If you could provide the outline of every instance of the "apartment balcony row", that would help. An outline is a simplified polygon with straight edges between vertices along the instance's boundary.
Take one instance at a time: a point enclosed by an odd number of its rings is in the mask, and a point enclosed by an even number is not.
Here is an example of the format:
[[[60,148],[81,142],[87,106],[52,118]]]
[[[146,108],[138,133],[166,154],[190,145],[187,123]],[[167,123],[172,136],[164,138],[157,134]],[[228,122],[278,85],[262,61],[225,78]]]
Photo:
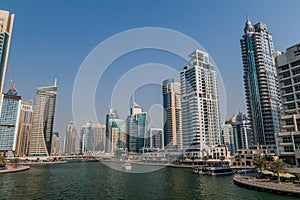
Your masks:
[[[279,146],[293,146],[293,143],[291,142],[279,142],[279,144],[278,142]]]
[[[279,137],[289,136],[294,135],[300,135],[300,131],[297,131],[293,132],[278,132],[277,135]]]

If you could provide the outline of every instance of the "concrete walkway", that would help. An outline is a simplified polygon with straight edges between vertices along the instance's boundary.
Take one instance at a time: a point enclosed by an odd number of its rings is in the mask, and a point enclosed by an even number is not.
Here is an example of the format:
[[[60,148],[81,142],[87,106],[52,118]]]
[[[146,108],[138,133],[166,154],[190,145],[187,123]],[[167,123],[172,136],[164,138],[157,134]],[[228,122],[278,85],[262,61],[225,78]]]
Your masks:
[[[247,176],[235,175],[233,178],[235,184],[239,185],[240,186],[261,191],[275,193],[285,195],[290,195],[300,197],[300,184],[288,183],[283,182],[279,184],[274,181],[272,181],[268,179],[256,179],[255,177]]]

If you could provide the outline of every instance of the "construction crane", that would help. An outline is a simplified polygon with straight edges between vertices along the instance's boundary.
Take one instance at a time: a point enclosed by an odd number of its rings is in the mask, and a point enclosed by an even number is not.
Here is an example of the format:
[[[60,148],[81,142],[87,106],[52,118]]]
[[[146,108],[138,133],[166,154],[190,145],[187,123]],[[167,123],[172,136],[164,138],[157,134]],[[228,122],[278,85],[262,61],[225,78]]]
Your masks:
[[[13,80],[10,66],[8,63],[8,71],[10,79],[10,87],[9,92],[14,93],[14,95],[17,91],[15,88],[15,83],[13,83]]]

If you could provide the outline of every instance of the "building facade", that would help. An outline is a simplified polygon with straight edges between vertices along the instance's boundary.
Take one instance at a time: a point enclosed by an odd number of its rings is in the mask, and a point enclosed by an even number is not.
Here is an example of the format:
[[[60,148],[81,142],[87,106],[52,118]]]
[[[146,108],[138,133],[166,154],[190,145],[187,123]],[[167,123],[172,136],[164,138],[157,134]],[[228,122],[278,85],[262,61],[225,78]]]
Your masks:
[[[219,108],[218,100],[217,79],[217,73],[209,59],[208,53],[196,49],[190,56],[190,62],[189,66],[185,66],[180,73],[181,90],[182,100],[182,135],[183,147],[188,150],[186,152],[187,156],[193,156],[199,158],[205,157],[208,151],[214,146],[220,144],[220,131]]]
[[[8,11],[0,10],[0,93],[1,95],[3,93],[3,89],[7,65],[11,39],[14,20],[14,14],[10,14]]]
[[[129,153],[140,153],[145,146],[146,134],[146,127],[147,113],[143,111],[141,107],[133,101],[132,107],[130,113],[130,114],[127,118],[126,124],[126,128],[127,138],[126,137],[127,143],[127,148]]]
[[[165,133],[164,135],[163,129],[159,128],[151,128],[148,130],[147,143],[147,148],[156,148],[161,149],[161,150],[165,148],[164,143],[165,140],[164,139]]]
[[[234,134],[232,125],[228,122],[225,122],[225,124],[222,124],[221,129],[221,143],[227,146],[228,150],[231,153],[229,154],[234,154],[236,151],[235,147]]]
[[[279,83],[283,114],[281,118],[281,132],[276,132],[276,138],[277,152],[280,157],[285,161],[292,164],[300,165],[300,115],[300,43],[287,48],[285,53],[276,52],[276,67],[277,67]]]
[[[16,149],[15,155],[23,157],[28,155],[29,149],[29,142],[31,134],[32,128],[33,107],[32,104],[33,102],[28,100],[21,100],[20,114],[19,119],[19,124]]]
[[[181,98],[180,83],[178,82],[174,82],[174,79],[168,79],[163,82],[162,92],[163,94],[163,105],[165,113],[164,116],[164,146],[169,149],[182,149],[182,121],[181,116],[182,118],[181,105]]]
[[[252,143],[252,133],[251,124],[246,114],[241,112],[238,112],[240,113],[234,115],[229,121],[232,127],[232,129],[234,140],[234,152],[232,152],[232,154],[236,154],[239,149],[247,149],[254,145]]]
[[[54,132],[52,135],[52,144],[51,151],[51,155],[54,156],[60,155],[60,143],[59,136],[59,132]]]
[[[106,148],[106,125],[102,124],[95,124],[93,125],[93,129],[94,147],[95,151],[100,151],[104,152]]]
[[[254,25],[251,24],[250,20],[247,20],[244,30],[244,34],[240,40],[244,73],[244,84],[248,114],[250,119],[253,133],[252,140],[253,145],[271,145],[275,146],[275,137],[274,132],[278,132],[280,129],[280,115],[281,109],[277,76],[274,59],[274,49],[272,35],[268,30],[266,24],[260,22]]]
[[[67,154],[71,154],[75,153],[76,137],[77,132],[76,131],[75,123],[72,121],[71,121],[67,123],[66,132],[66,134],[64,140],[64,153]]]
[[[116,109],[109,109],[109,113],[106,116],[106,135],[107,141],[106,139],[107,152],[111,153],[115,153],[118,149],[122,150],[126,149],[126,125],[124,120],[120,119]]]
[[[90,152],[94,151],[93,144],[93,124],[92,120],[88,120],[84,126],[82,126],[80,133],[80,153]]]
[[[0,111],[1,109],[0,118],[0,151],[3,151],[8,152],[8,155],[14,155],[16,149],[17,141],[17,137],[19,124],[19,120],[21,105],[21,96],[18,96],[16,92],[13,93],[9,92],[6,94],[2,94],[1,99],[1,104]]]
[[[56,97],[57,92],[56,79],[53,86],[43,87],[37,88],[36,95],[34,99],[33,124],[32,122],[32,132],[30,141],[29,156],[49,156],[51,153],[52,138],[53,128],[55,109]]]

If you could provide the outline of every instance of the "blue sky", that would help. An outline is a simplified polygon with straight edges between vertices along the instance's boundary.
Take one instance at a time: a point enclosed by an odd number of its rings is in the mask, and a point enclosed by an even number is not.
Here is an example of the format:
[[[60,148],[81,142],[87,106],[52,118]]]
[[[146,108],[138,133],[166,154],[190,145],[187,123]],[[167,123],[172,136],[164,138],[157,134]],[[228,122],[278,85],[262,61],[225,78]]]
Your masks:
[[[8,10],[16,15],[10,52],[9,60],[14,81],[23,99],[33,99],[37,87],[53,84],[54,78],[58,78],[58,90],[55,129],[64,135],[66,122],[72,119],[72,92],[75,76],[82,62],[92,49],[101,42],[114,34],[134,28],[145,27],[162,27],[172,29],[183,33],[193,38],[205,48],[214,60],[220,70],[225,84],[227,97],[227,118],[240,111],[246,111],[242,76],[243,76],[239,41],[242,35],[247,14],[253,23],[264,21],[273,35],[274,45],[276,50],[284,51],[287,47],[300,42],[300,28],[299,24],[300,14],[300,1],[296,0],[278,1],[255,0],[251,1],[145,1],[138,0],[118,1],[101,1],[53,0],[49,1],[27,0],[20,1],[8,0],[0,0],[0,9]],[[118,78],[133,66],[140,64],[151,62],[163,63],[172,66],[179,71],[186,62],[166,53],[148,50],[140,52],[133,52],[117,60],[107,72],[103,79],[106,89],[96,95],[96,106],[99,121],[103,123],[107,111],[110,92]],[[146,86],[138,90],[136,94],[136,100],[147,109],[149,105],[161,102],[161,89],[157,86]],[[8,89],[9,83],[7,79],[5,88]],[[145,97],[145,93],[154,94]]]

